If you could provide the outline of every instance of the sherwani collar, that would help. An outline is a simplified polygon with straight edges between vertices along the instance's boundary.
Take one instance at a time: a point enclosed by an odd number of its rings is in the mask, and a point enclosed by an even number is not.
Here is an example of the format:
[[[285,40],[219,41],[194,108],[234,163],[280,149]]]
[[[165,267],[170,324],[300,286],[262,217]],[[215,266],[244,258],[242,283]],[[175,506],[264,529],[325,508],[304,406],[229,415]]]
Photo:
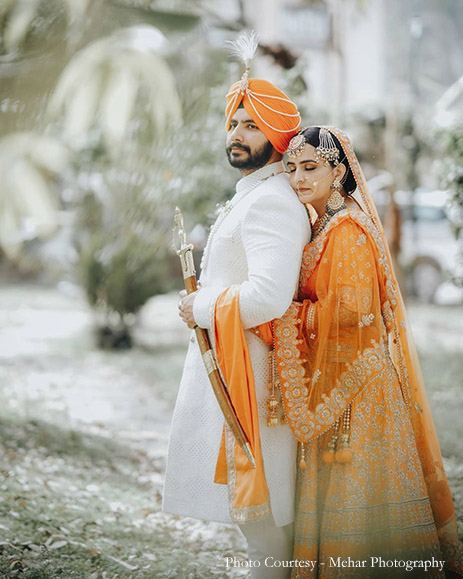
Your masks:
[[[270,177],[276,175],[285,171],[284,165],[282,161],[278,161],[264,166],[239,180],[236,185],[236,193],[234,201],[240,199],[245,195]]]

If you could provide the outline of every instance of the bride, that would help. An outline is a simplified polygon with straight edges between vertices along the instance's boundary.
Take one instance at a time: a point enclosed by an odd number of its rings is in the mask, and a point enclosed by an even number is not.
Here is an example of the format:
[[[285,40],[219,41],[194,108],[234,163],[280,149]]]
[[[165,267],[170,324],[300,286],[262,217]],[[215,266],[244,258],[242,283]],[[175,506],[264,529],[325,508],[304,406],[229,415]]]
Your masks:
[[[311,240],[304,252],[298,296],[283,318],[273,322],[275,356],[286,419],[300,444],[295,533],[294,559],[316,561],[316,572],[302,566],[293,568],[293,577],[341,578],[418,576],[443,577],[463,574],[455,513],[420,368],[383,230],[351,142],[341,130],[330,127],[308,127],[300,131],[290,142],[287,162],[291,184],[302,203],[311,205],[317,213]]]

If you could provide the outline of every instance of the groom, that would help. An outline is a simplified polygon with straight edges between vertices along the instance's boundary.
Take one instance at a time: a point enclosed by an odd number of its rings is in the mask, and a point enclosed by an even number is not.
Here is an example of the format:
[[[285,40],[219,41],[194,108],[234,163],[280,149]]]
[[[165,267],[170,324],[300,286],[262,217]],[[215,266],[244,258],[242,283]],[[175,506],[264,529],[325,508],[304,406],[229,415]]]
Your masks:
[[[219,295],[232,285],[239,285],[239,315],[249,351],[255,383],[260,439],[268,498],[264,506],[236,509],[231,498],[235,492],[236,470],[232,452],[227,458],[226,484],[217,484],[214,480],[224,421],[208,378],[196,339],[192,333],[174,414],[169,446],[163,504],[164,511],[181,515],[225,523],[236,522],[247,539],[253,578],[287,578],[291,571],[275,562],[292,559],[293,542],[292,527],[293,518],[297,444],[286,424],[271,427],[267,426],[268,370],[268,345],[249,329],[283,315],[291,303],[297,286],[303,249],[310,237],[310,226],[306,211],[290,186],[281,160],[289,141],[299,128],[300,116],[294,103],[279,89],[265,80],[248,78],[246,72],[240,81],[234,84],[227,95],[226,120],[226,152],[231,165],[240,170],[242,177],[236,185],[236,194],[225,207],[212,228],[203,256],[199,290],[192,294],[180,293],[179,311],[183,321],[191,328],[197,325],[208,330],[210,337],[214,338],[215,303]],[[254,489],[245,488],[244,496]]]

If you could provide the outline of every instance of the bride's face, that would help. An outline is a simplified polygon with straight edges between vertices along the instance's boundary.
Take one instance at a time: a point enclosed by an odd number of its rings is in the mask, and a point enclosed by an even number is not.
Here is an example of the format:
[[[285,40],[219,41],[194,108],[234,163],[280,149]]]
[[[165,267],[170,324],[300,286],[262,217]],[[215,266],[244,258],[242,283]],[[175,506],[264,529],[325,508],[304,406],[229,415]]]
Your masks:
[[[312,145],[307,143],[299,156],[288,159],[287,165],[290,176],[290,182],[300,201],[305,204],[311,204],[320,216],[324,212],[326,203],[332,192],[330,188],[333,182],[339,175],[342,170],[338,167],[334,168],[330,165],[325,165],[322,159],[318,160],[315,149]]]

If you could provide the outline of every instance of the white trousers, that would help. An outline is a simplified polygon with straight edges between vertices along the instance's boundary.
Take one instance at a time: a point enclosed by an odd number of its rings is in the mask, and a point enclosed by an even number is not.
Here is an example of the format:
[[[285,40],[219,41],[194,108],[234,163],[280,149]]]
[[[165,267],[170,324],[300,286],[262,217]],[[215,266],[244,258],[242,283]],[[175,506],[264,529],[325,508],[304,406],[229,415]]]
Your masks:
[[[280,565],[284,562],[290,562],[293,558],[293,524],[277,527],[272,517],[269,517],[260,521],[251,522],[238,526],[241,532],[247,540],[248,546],[248,556],[252,566],[250,567],[252,579],[286,579],[290,578],[291,572],[291,567]]]

